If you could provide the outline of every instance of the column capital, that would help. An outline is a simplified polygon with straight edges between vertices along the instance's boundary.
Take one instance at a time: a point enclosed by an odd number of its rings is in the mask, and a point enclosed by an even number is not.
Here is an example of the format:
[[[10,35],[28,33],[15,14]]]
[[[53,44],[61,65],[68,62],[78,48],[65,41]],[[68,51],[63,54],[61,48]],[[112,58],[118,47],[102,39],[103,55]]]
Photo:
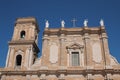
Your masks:
[[[108,37],[106,33],[102,33],[101,36],[101,38],[105,38],[108,39]]]
[[[42,39],[45,40],[49,40],[49,36],[48,35],[44,35]]]
[[[84,39],[90,39],[89,34],[90,33],[85,33],[84,35]]]

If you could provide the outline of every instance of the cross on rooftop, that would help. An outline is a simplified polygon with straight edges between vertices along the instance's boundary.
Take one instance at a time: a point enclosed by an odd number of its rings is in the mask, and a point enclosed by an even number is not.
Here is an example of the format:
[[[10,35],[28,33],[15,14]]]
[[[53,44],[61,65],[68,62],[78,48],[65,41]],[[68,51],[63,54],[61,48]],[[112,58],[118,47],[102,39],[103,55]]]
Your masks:
[[[76,21],[77,21],[74,17],[72,21],[73,23],[73,27],[76,27]]]

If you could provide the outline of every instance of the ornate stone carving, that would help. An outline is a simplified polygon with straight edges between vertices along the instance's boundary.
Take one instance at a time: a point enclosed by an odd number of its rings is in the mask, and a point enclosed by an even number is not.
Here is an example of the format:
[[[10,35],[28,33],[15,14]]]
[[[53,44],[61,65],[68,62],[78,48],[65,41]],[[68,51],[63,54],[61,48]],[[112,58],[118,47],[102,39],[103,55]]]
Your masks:
[[[71,45],[66,47],[68,49],[79,49],[83,48],[83,45],[82,45],[75,43]]]
[[[79,52],[79,53],[80,66],[82,66],[83,68],[84,64],[84,54],[83,50],[84,52],[83,47],[85,46],[75,43],[71,45],[66,47],[68,51],[68,65],[71,66],[71,61],[72,55],[71,57],[73,51],[74,52]]]

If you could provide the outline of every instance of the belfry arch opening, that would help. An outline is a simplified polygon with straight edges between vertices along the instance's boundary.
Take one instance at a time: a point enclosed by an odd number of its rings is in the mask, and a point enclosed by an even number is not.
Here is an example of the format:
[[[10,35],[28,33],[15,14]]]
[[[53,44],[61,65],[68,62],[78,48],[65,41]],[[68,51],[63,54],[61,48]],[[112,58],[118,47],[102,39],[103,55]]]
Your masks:
[[[25,38],[25,34],[26,34],[24,30],[22,32],[21,30],[20,37],[21,38]]]
[[[16,58],[16,66],[21,66],[22,58],[22,56],[21,55],[17,55]]]

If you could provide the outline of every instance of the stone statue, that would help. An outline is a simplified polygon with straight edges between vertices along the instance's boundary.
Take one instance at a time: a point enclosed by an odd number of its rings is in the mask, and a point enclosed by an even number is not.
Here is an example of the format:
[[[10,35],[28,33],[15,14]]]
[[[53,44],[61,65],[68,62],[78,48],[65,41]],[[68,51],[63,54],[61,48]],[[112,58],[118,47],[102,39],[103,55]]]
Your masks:
[[[48,28],[49,26],[49,24],[48,19],[45,24],[46,24],[45,27]]]
[[[84,20],[84,26],[87,26],[88,20]]]
[[[100,26],[104,26],[104,22],[101,18],[100,22]]]
[[[63,19],[61,22],[61,27],[65,27],[65,23]]]

